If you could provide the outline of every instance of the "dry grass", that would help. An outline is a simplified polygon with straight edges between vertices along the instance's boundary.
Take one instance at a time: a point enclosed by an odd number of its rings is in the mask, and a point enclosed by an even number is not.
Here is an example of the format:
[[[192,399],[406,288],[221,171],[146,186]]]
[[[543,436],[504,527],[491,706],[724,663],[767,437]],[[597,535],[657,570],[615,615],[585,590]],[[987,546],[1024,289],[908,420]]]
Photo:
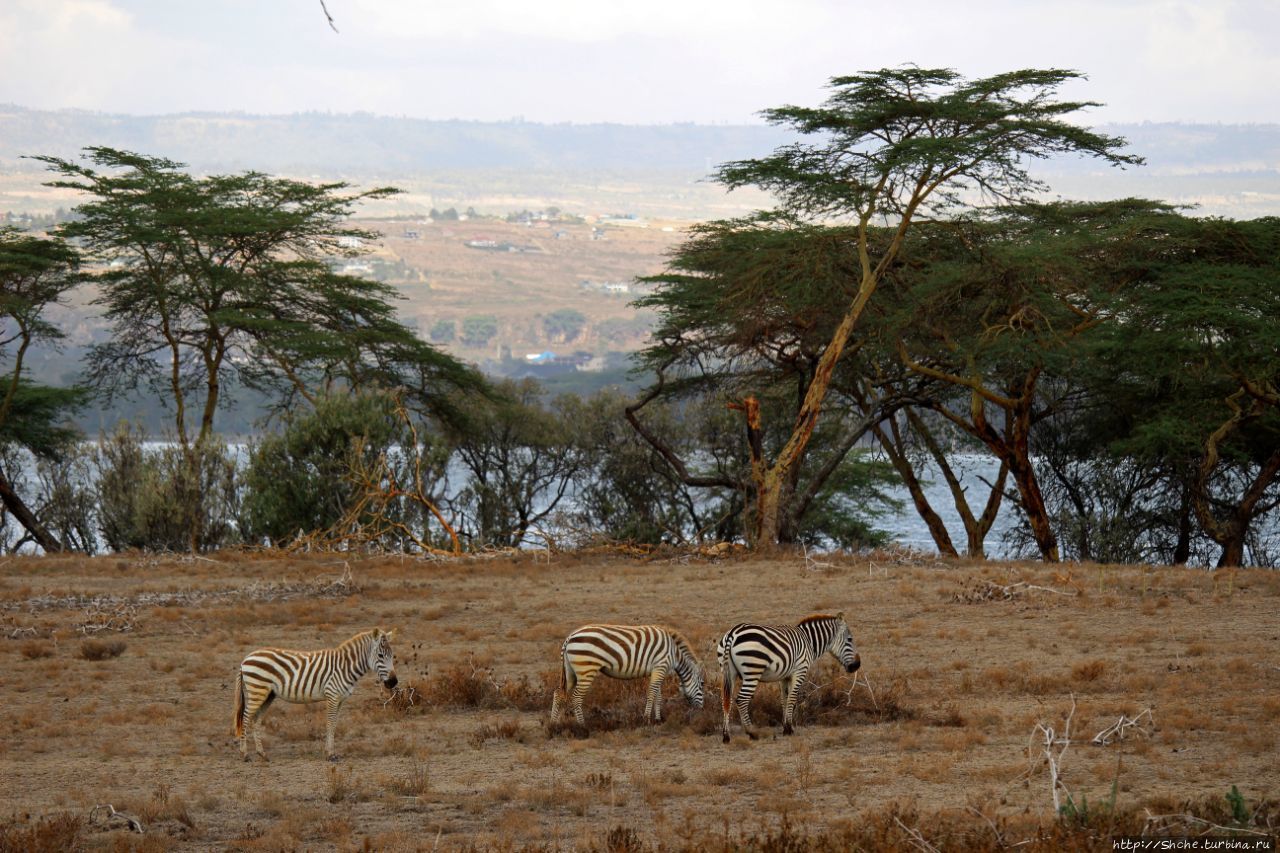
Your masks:
[[[121,640],[103,640],[88,638],[81,642],[79,652],[81,658],[91,661],[101,661],[119,657],[127,649],[127,644]]]
[[[342,595],[318,592],[344,571],[343,559],[259,554],[88,560],[68,556],[9,561],[0,575],[0,612],[19,616],[0,648],[0,725],[6,749],[6,809],[0,812],[0,837],[9,849],[385,849],[810,850],[936,848],[1101,849],[1111,829],[1141,830],[1146,815],[1176,815],[1151,831],[1198,834],[1205,827],[1186,816],[1238,829],[1275,827],[1279,783],[1273,761],[1280,727],[1280,653],[1274,641],[1280,574],[1242,571],[1231,590],[1201,571],[1107,567],[1101,594],[1094,570],[1001,564],[951,564],[900,552],[828,560],[821,573],[805,568],[803,558],[758,561],[663,552],[639,559],[597,555],[421,561],[388,557],[351,561],[355,581]],[[322,760],[323,707],[276,703],[265,717],[270,763],[242,763],[230,732],[234,667],[247,651],[264,646],[322,648],[375,625],[397,628],[398,689],[392,694],[366,678],[339,715],[337,766]],[[778,686],[763,685],[751,707],[762,740],[720,744],[720,680],[712,649],[722,630],[743,619],[791,623],[810,612],[848,611],[864,664],[855,680],[828,659],[816,667],[799,705],[795,737],[782,737]],[[687,635],[707,670],[706,704],[691,710],[669,679],[661,725],[642,721],[645,682],[599,678],[586,699],[587,730],[548,721],[561,638],[579,624],[599,621],[669,623]],[[1074,695],[1073,745],[1062,760],[1062,784],[1093,812],[1055,821],[1046,770],[1027,746],[1034,725],[1061,720]],[[127,602],[138,610],[127,646],[117,633],[59,646],[84,620],[84,608],[29,604],[87,600]],[[88,824],[90,809],[109,802],[146,823],[143,835]],[[1088,744],[1095,732],[1154,708],[1149,731],[1102,746]],[[1021,593],[958,601],[956,589],[987,590],[974,578]],[[1246,800],[1243,823],[1223,797],[1234,784]],[[118,644],[117,657],[81,650]],[[1031,586],[1084,592],[1060,596]]]

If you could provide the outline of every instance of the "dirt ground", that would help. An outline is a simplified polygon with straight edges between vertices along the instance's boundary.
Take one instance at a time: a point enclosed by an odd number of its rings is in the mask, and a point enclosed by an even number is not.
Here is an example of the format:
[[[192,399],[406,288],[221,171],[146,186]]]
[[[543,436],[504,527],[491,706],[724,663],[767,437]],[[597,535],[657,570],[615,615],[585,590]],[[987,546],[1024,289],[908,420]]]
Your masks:
[[[783,820],[813,828],[840,828],[894,803],[924,813],[968,812],[990,822],[1017,815],[1053,815],[1052,785],[1038,725],[1053,727],[1064,801],[1152,808],[1239,791],[1249,805],[1280,796],[1280,572],[949,563],[903,553],[853,557],[712,560],[693,556],[531,555],[450,561],[242,555],[205,557],[11,558],[0,562],[2,810],[12,829],[63,813],[78,818],[78,840],[92,849],[265,850],[503,848],[537,843],[563,849],[633,843],[677,845],[759,831]],[[752,743],[736,727],[732,744],[721,744],[715,638],[739,620],[791,623],[810,613],[846,611],[864,665],[856,682],[828,658],[817,671],[796,736],[783,738],[775,725]],[[393,698],[369,676],[340,714],[337,764],[323,760],[323,707],[274,704],[264,734],[269,763],[243,763],[231,736],[233,675],[243,654],[262,646],[319,649],[375,625],[395,629],[400,693]],[[707,707],[692,714],[669,684],[668,719],[656,727],[641,724],[642,684],[598,683],[588,701],[591,736],[547,724],[548,685],[556,679],[559,643],[569,630],[590,621],[667,623],[685,632],[707,666]],[[113,828],[93,806],[108,803],[144,822],[144,834]],[[1140,718],[1123,739],[1102,747],[1089,741],[1123,716]],[[772,685],[757,697],[759,725],[778,702]]]

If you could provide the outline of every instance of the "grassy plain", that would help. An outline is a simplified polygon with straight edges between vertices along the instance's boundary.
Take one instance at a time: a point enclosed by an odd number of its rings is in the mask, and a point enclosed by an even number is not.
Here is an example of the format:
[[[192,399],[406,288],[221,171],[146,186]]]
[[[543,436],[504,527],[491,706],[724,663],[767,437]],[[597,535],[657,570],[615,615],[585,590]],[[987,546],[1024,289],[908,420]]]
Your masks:
[[[687,555],[524,555],[436,562],[389,558],[343,558],[240,554],[206,557],[9,558],[0,564],[0,730],[3,736],[3,849],[305,850],[498,848],[729,849],[754,836],[756,849],[821,849],[917,847],[988,848],[1030,840],[1026,849],[1051,849],[1064,843],[1109,850],[1108,831],[1145,826],[1146,815],[1195,813],[1225,823],[1234,810],[1224,796],[1236,784],[1254,832],[1275,820],[1280,784],[1280,573],[1251,570],[1228,575],[1187,569],[947,562],[900,553],[879,553],[807,565],[803,557],[710,559]],[[769,728],[758,741],[719,742],[719,677],[712,651],[717,634],[739,620],[792,622],[809,613],[841,609],[848,613],[864,666],[856,683],[829,659],[818,668],[794,738]],[[263,734],[269,762],[242,763],[231,734],[233,674],[242,655],[260,646],[323,648],[371,626],[395,627],[400,692],[393,697],[368,677],[343,709],[338,734],[339,764],[323,760],[323,709],[275,703]],[[692,713],[670,687],[665,722],[644,726],[642,684],[603,680],[588,698],[589,738],[546,719],[562,637],[585,621],[666,622],[685,632],[708,666],[708,702]],[[1068,746],[1058,762],[1063,788],[1086,813],[1068,839],[1055,821],[1040,723],[1061,737],[1074,700]],[[1096,732],[1150,708],[1153,714],[1108,747],[1089,744]],[[776,718],[776,688],[767,685],[756,699],[757,725]],[[102,819],[106,802],[143,822],[142,835]],[[1177,817],[1165,831],[1205,829]],[[1104,823],[1113,791],[1119,822]]]

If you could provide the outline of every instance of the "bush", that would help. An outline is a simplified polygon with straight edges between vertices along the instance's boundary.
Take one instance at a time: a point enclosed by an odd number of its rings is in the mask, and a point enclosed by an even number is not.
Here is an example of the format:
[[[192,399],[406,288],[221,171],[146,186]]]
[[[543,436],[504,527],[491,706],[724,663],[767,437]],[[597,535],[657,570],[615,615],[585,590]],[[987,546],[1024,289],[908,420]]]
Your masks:
[[[83,659],[91,661],[101,661],[118,657],[126,650],[127,644],[121,640],[101,640],[89,638],[82,641],[80,648],[80,655]]]
[[[245,494],[243,512],[247,540],[282,543],[302,534],[332,529],[368,489],[369,484],[356,482],[355,471],[376,471],[380,459],[391,455],[398,484],[412,489],[413,476],[407,469],[413,453],[424,455],[424,489],[430,486],[440,475],[443,462],[433,445],[413,448],[413,439],[398,412],[394,398],[386,393],[363,393],[322,397],[315,409],[292,419],[280,434],[268,436],[252,449],[244,476]],[[419,530],[429,526],[419,506],[394,501],[390,508],[399,520]]]
[[[112,436],[101,438],[94,463],[98,474],[96,499],[99,507],[99,523],[105,544],[114,551],[133,549],[156,551],[212,550],[238,542],[237,518],[239,503],[236,463],[222,443],[212,441],[187,450],[171,444],[146,448],[141,428],[132,429],[123,423]]]

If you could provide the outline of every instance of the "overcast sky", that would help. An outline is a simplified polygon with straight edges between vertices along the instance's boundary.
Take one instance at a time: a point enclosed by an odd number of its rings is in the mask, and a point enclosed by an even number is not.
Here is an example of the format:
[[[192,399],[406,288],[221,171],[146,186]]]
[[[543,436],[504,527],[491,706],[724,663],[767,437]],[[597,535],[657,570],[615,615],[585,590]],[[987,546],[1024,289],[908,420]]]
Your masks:
[[[1065,94],[1106,103],[1087,117],[1090,122],[1157,121],[1280,122],[1280,0],[1099,0],[1095,2],[1038,2],[1034,0],[912,0],[905,2],[795,0],[325,0],[340,32],[330,30],[318,0],[0,0],[0,101],[43,110],[64,107],[148,115],[192,110],[282,113],[311,110],[462,119],[640,123],[756,121],[757,110],[786,103],[816,104],[828,77],[905,63],[954,68],[971,77],[1026,67],[1064,67],[1085,71],[1091,80]]]

